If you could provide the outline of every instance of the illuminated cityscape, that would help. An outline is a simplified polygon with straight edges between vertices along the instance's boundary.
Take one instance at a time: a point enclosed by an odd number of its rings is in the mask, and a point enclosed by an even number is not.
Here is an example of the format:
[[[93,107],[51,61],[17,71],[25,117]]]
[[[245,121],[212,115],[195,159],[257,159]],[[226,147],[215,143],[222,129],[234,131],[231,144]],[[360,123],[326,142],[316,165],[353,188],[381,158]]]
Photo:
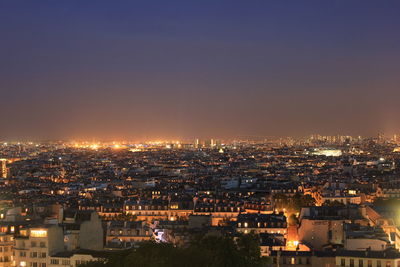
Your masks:
[[[106,260],[108,255],[136,249],[147,242],[171,244],[175,247],[185,247],[197,236],[226,236],[237,238],[241,235],[257,236],[260,252],[266,264],[283,266],[296,264],[314,266],[325,264],[342,266],[342,261],[372,262],[368,254],[374,255],[373,262],[396,264],[400,259],[399,211],[397,207],[400,195],[399,178],[400,144],[396,138],[373,138],[342,136],[312,136],[305,138],[284,138],[257,140],[240,140],[196,139],[192,141],[152,141],[140,143],[124,142],[3,142],[0,147],[2,160],[1,201],[1,266],[79,266],[86,262]]]
[[[400,267],[400,33],[400,0],[311,1],[153,0],[56,0],[1,0],[0,5],[0,115],[0,267],[390,267]]]

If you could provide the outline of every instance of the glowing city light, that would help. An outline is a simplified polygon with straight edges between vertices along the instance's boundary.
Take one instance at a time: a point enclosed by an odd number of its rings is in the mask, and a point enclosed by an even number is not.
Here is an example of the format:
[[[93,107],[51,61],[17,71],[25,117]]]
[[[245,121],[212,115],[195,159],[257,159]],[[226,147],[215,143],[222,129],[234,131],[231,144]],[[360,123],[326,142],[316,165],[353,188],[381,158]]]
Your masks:
[[[99,145],[97,144],[91,144],[90,147],[91,149],[95,150],[99,149]]]

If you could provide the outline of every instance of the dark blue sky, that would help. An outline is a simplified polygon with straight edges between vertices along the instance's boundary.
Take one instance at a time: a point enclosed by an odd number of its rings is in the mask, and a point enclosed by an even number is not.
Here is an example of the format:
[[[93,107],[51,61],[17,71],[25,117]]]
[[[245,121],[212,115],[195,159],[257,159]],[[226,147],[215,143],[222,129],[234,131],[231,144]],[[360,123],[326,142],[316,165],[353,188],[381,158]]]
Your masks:
[[[400,98],[400,1],[184,1],[108,1],[72,0],[32,1],[0,0],[0,53],[1,123],[0,138],[93,138],[139,138],[212,136],[223,137],[243,135],[302,135],[312,133],[335,134],[374,135],[378,132],[399,132]]]

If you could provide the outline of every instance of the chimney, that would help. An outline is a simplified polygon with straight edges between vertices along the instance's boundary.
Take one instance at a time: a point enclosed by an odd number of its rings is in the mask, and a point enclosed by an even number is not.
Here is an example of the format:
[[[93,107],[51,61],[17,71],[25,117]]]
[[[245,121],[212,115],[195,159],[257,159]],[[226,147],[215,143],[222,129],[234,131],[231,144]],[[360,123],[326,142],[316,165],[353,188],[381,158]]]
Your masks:
[[[64,209],[62,206],[59,208],[58,217],[58,223],[62,223],[64,219]]]

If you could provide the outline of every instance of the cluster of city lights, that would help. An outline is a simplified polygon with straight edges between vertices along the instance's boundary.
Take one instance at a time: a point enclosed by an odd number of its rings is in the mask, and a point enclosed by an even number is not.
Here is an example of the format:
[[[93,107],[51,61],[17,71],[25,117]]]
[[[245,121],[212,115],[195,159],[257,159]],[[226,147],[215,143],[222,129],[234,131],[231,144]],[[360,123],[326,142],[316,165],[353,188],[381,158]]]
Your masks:
[[[117,141],[111,142],[85,142],[87,141],[79,142],[71,142],[65,145],[67,146],[79,149],[85,149],[96,150],[105,149],[109,148],[117,150],[128,149],[132,152],[138,152],[143,150],[143,148],[150,147],[163,147],[169,149],[176,147],[180,148],[182,145],[180,141],[164,141],[159,140],[155,141],[150,141],[142,143],[138,143],[116,142]]]

